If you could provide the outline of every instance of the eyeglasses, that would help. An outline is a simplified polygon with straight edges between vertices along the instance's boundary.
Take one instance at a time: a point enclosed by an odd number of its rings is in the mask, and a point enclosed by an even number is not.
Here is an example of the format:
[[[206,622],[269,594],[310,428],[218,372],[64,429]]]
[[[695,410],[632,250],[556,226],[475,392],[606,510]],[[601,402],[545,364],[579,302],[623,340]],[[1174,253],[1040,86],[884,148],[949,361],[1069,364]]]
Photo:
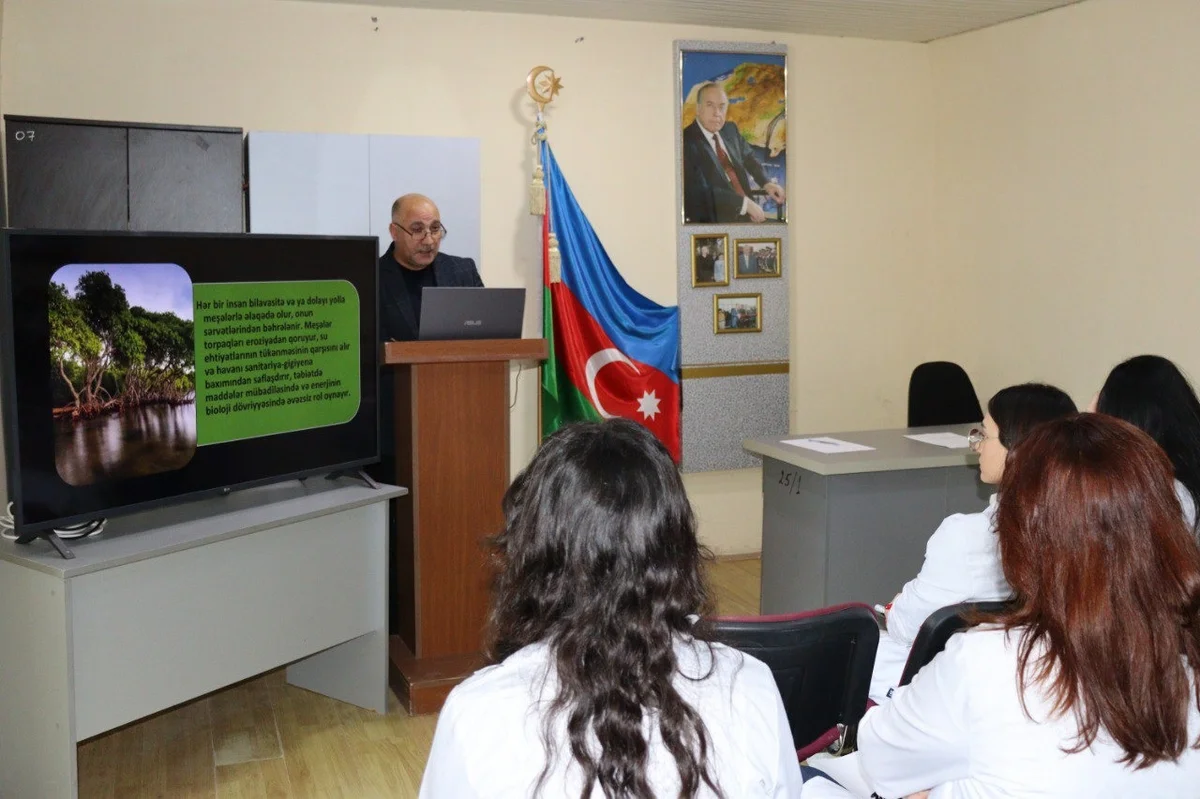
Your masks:
[[[978,453],[984,441],[990,438],[984,429],[980,428],[972,428],[969,432],[967,437],[969,449]]]
[[[446,227],[436,222],[427,227],[422,224],[418,224],[414,225],[410,228],[406,228],[393,220],[392,224],[412,237],[418,240],[424,238],[428,233],[433,239],[438,239],[446,236],[448,232]]]

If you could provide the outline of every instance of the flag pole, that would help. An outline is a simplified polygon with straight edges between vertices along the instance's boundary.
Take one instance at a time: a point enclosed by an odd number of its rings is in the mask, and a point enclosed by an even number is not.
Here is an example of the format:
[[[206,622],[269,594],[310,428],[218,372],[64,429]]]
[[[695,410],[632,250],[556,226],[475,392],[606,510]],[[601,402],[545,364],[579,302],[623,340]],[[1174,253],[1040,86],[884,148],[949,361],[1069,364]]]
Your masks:
[[[545,107],[551,103],[563,85],[551,67],[540,65],[532,68],[526,78],[527,93],[537,106],[534,131],[531,140],[534,151],[534,168],[530,186],[529,198],[531,215],[544,216],[549,212],[541,156],[541,146],[546,139]],[[545,363],[541,362],[538,368],[537,432],[539,444],[543,436],[543,392]],[[547,310],[544,303],[545,291],[543,285],[542,325],[543,331]],[[548,264],[542,263],[543,270],[548,268]]]

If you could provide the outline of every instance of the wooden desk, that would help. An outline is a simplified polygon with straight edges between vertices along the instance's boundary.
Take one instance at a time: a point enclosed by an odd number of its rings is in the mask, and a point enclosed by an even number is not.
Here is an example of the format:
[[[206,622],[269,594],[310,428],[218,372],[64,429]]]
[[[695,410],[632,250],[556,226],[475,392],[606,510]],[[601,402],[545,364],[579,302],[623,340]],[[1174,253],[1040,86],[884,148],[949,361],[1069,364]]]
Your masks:
[[[791,435],[777,439],[749,439],[743,448],[763,458],[763,527],[761,612],[765,614],[805,611],[849,601],[886,604],[920,570],[927,540],[947,514],[983,510],[993,489],[978,481],[977,456],[966,449],[953,450],[905,438],[906,433],[954,432],[966,435],[971,425],[945,427],[862,431],[819,434],[875,448],[864,452],[824,454],[781,443],[786,439],[813,437],[812,433]]]

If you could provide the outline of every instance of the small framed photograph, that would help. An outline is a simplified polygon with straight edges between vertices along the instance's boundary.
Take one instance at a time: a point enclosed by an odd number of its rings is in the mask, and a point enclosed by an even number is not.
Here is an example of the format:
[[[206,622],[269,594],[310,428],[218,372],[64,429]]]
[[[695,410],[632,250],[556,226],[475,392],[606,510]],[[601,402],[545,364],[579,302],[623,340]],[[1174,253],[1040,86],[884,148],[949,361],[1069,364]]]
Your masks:
[[[730,281],[727,234],[709,234],[707,235],[693,235],[691,240],[692,282],[693,287],[718,286],[728,286]]]
[[[748,333],[761,332],[762,328],[761,315],[762,297],[761,293],[748,294],[714,294],[714,333]]]
[[[776,238],[735,239],[733,260],[736,278],[776,278],[781,276],[781,240]]]

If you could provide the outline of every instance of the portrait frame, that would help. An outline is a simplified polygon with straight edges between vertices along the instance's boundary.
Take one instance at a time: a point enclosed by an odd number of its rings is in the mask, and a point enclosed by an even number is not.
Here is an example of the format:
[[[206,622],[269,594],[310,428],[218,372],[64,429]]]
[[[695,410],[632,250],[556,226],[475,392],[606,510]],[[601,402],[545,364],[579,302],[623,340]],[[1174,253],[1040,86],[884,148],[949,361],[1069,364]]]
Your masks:
[[[713,330],[715,334],[758,333],[762,331],[762,293],[722,293],[713,295]],[[738,300],[751,300],[753,307],[753,320],[751,324],[744,325],[737,321],[734,326],[730,326],[728,314],[733,311],[745,312],[746,302],[737,303]]]
[[[692,234],[690,241],[692,287],[721,287],[730,285],[731,276],[729,254],[729,236],[725,233]],[[719,253],[722,265],[719,274],[714,263],[706,265],[703,257],[699,251],[701,247],[712,246],[712,242],[719,242],[719,251],[709,257],[714,257]],[[712,279],[704,280],[701,271],[712,266]]]
[[[787,147],[787,48],[745,43],[734,48],[713,43],[711,49],[701,44],[679,48],[679,60],[676,66],[677,138],[681,193],[680,215],[683,225],[716,224],[787,224]],[[703,126],[697,104],[700,88],[714,82],[725,92],[724,112],[705,113]],[[756,223],[753,209],[742,215],[743,199],[748,199],[760,208],[765,217]],[[717,133],[729,167],[724,169],[711,136]]]
[[[782,242],[780,238],[740,238],[733,241],[733,248],[734,256],[731,261],[734,267],[733,277],[737,279],[781,278],[782,274]],[[774,271],[752,271],[742,272],[740,259],[742,246],[749,246],[753,249],[755,245],[765,245],[754,251],[755,256],[763,250],[772,250],[774,255]]]

